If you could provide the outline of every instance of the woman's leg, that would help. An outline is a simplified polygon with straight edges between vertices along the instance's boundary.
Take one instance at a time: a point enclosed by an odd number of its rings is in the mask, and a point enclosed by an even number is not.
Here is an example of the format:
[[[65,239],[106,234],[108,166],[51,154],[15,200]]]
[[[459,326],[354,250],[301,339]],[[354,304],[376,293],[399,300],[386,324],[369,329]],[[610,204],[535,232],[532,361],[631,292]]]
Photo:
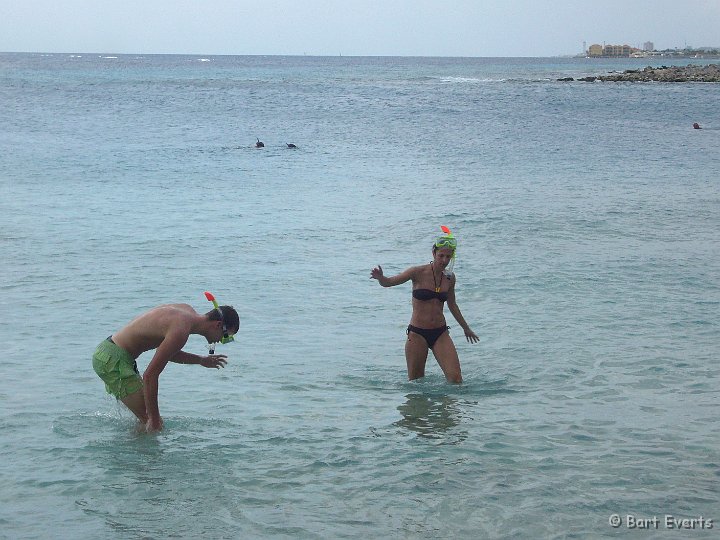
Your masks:
[[[405,348],[405,353],[409,380],[417,379],[425,376],[425,368],[428,352],[428,348],[427,343],[424,337],[409,330]]]
[[[453,342],[448,332],[444,332],[437,340],[433,348],[433,353],[448,381],[454,383],[462,383],[462,378],[459,357]]]

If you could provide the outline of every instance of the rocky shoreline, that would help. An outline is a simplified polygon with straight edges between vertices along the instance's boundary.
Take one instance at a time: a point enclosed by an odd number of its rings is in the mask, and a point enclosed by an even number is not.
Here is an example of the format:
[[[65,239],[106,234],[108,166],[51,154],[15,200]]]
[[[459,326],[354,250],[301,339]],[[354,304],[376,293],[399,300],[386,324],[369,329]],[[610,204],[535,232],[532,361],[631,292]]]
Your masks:
[[[612,73],[608,75],[586,77],[575,79],[571,77],[556,79],[563,82],[572,81],[593,82],[597,81],[608,82],[709,82],[720,83],[720,64],[711,64],[705,66],[693,65],[668,67],[664,66],[654,68],[649,66],[641,70],[627,70],[621,73]]]

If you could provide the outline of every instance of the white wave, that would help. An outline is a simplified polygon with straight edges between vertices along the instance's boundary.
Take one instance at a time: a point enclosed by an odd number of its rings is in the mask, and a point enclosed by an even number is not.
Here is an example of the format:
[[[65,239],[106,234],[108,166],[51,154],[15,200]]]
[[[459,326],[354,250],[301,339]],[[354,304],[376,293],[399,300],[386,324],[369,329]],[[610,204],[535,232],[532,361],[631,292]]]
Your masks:
[[[476,83],[499,82],[503,82],[507,79],[501,78],[486,78],[464,77],[441,77],[440,81],[444,83]]]

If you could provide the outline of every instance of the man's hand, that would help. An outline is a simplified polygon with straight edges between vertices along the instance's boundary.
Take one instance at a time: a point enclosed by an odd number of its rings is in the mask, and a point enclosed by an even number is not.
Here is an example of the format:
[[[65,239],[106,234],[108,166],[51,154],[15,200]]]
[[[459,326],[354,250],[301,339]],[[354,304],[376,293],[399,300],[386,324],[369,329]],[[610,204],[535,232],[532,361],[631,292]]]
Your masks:
[[[213,368],[218,369],[222,367],[224,368],[227,363],[226,355],[216,355],[212,354],[201,358],[200,363],[203,367],[209,368]]]
[[[148,420],[145,426],[147,432],[149,433],[161,431],[163,428],[163,422],[162,418],[158,417],[157,419],[148,419]]]

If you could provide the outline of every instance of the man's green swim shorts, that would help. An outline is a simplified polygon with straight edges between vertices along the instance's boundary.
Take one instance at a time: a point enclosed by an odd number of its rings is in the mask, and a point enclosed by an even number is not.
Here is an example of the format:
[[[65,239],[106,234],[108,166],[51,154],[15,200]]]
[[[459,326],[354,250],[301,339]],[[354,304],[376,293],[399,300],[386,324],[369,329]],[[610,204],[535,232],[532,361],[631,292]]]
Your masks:
[[[97,347],[93,356],[93,368],[100,378],[104,381],[107,392],[114,395],[117,399],[121,399],[141,389],[143,385],[142,379],[139,375],[136,362],[129,353],[115,344],[110,337],[101,342]]]

